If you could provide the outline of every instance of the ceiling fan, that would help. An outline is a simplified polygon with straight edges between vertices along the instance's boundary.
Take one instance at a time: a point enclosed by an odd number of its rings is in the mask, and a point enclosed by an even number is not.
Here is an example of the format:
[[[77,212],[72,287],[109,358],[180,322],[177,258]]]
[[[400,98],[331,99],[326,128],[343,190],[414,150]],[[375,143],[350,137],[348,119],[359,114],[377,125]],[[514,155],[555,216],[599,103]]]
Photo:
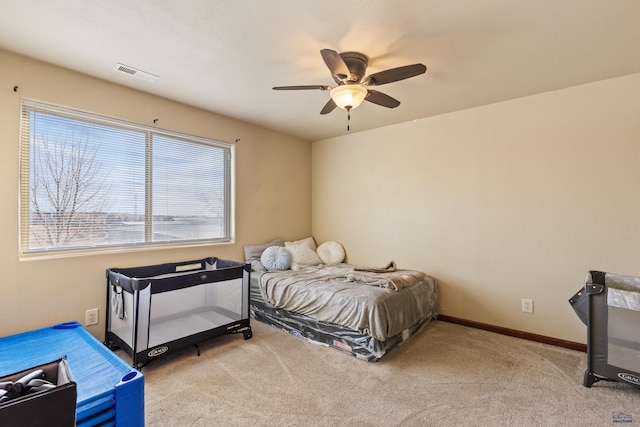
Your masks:
[[[389,108],[394,108],[400,105],[399,101],[390,96],[369,87],[378,86],[416,76],[426,72],[426,66],[421,63],[403,66],[378,72],[365,76],[369,58],[364,54],[357,52],[347,52],[339,53],[330,49],[322,49],[320,52],[325,63],[329,69],[337,86],[317,85],[282,86],[273,87],[274,90],[329,90],[331,98],[321,110],[320,114],[327,114],[339,107],[348,111],[359,106],[365,100]]]

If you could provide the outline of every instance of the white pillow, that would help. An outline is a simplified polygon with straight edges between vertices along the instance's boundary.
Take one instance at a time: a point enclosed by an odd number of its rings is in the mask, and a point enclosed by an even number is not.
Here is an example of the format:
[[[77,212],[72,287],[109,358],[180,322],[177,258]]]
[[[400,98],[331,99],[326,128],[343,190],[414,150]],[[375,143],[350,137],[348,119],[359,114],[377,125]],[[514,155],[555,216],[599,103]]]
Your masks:
[[[314,251],[316,250],[316,244],[314,239],[311,236],[304,239],[293,241],[284,242],[285,247],[288,247],[292,245],[296,245],[304,243],[305,244]]]
[[[268,271],[281,270],[287,270],[291,265],[291,256],[289,251],[285,247],[279,246],[272,246],[265,249],[262,254],[260,259],[261,263]]]
[[[304,242],[297,244],[291,244],[285,247],[291,253],[291,270],[298,270],[305,267],[310,266],[322,264],[322,262],[315,251],[309,247],[308,242]]]
[[[346,255],[343,247],[340,243],[333,241],[329,241],[321,244],[317,249],[317,254],[324,264],[331,265],[340,263],[344,261]]]

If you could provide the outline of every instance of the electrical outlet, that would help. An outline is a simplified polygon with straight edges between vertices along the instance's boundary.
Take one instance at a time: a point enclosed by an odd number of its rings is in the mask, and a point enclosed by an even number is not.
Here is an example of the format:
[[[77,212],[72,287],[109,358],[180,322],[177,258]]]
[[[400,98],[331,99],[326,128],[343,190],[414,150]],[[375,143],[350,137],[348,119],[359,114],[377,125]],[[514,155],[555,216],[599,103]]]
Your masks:
[[[86,317],[85,322],[86,326],[88,326],[95,325],[99,323],[99,309],[97,308],[93,308],[95,309],[90,309],[86,311]]]
[[[525,313],[533,314],[533,300],[531,299],[522,298],[522,312]]]

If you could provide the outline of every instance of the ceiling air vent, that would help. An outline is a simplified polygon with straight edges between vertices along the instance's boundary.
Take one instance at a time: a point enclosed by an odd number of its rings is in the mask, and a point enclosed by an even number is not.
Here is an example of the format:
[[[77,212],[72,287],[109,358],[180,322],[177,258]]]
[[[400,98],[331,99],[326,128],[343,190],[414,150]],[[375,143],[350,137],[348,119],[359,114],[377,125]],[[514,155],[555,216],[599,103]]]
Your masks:
[[[154,75],[138,69],[119,63],[117,63],[113,68],[114,70],[136,77],[146,81],[153,82],[157,80],[158,76]]]

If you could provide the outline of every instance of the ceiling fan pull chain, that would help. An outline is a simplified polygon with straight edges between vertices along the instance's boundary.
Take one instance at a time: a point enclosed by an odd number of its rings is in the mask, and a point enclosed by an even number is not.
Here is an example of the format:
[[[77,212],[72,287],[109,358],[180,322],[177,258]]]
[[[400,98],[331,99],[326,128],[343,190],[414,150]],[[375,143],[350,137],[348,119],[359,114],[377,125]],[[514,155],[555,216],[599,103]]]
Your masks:
[[[350,112],[348,112],[348,117],[347,130],[350,131]]]

